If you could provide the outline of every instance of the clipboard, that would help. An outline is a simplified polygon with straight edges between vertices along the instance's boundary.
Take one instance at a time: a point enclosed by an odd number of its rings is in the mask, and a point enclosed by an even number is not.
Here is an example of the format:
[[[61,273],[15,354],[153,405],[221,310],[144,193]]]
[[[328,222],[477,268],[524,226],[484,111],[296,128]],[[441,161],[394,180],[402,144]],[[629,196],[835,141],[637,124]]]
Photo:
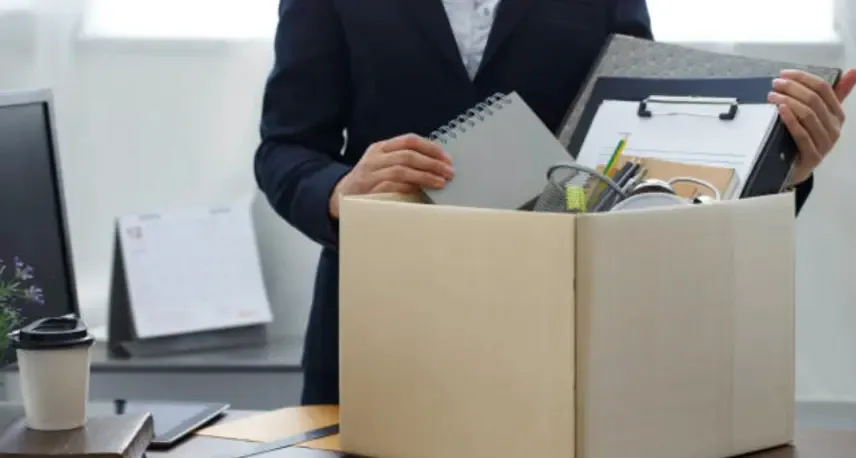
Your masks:
[[[675,44],[664,43],[620,34],[613,34],[608,38],[599,55],[593,64],[585,83],[577,95],[556,133],[561,143],[567,148],[570,138],[581,122],[581,118],[590,98],[597,80],[604,77],[653,78],[730,78],[777,77],[783,69],[793,69],[804,70],[817,76],[834,86],[838,81],[842,72],[837,68],[778,61],[709,51]]]
[[[685,104],[717,104],[723,108],[719,115],[720,122],[730,122],[739,120],[740,104],[764,104],[772,87],[772,77],[737,78],[699,78],[693,79],[601,77],[595,81],[586,104],[580,114],[577,126],[568,139],[567,150],[576,157],[585,139],[592,122],[601,104],[607,100],[631,101],[639,103],[639,117],[652,116],[647,107],[650,101],[674,105],[678,111]],[[754,167],[749,175],[740,179],[745,182],[740,198],[775,194],[783,191],[789,183],[797,150],[794,142],[781,120],[777,119],[767,135]]]

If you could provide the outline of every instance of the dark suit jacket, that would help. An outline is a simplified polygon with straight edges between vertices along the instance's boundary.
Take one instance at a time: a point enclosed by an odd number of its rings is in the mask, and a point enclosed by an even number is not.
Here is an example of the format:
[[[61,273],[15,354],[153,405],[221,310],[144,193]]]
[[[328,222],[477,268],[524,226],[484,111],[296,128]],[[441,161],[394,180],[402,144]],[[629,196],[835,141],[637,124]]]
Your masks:
[[[652,39],[648,10],[644,0],[501,0],[481,67],[474,81],[467,76],[441,0],[281,0],[275,44],[275,64],[266,87],[261,128],[262,141],[254,159],[257,182],[277,212],[294,227],[323,246],[318,268],[304,356],[305,371],[336,374],[338,361],[338,283],[337,224],[328,216],[328,202],[333,188],[371,143],[409,132],[425,135],[496,92],[517,91],[551,130],[557,130],[609,33],[619,33]],[[808,192],[800,192],[800,203]]]

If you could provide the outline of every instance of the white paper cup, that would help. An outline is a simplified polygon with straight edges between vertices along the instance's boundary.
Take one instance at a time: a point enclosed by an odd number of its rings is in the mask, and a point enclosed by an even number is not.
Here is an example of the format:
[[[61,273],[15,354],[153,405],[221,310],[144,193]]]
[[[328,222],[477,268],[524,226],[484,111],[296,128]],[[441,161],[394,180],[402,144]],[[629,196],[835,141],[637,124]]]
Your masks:
[[[27,424],[30,429],[46,431],[68,430],[82,427],[86,421],[89,390],[90,352],[94,339],[78,317],[71,315],[39,320],[11,334],[10,342],[16,350],[20,382]]]

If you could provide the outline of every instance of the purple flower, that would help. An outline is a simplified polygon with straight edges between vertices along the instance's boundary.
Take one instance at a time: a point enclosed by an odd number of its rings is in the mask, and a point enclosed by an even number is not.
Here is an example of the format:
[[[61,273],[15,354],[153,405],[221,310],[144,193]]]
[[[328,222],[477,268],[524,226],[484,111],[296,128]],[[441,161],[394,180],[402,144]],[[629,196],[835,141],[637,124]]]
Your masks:
[[[44,304],[44,294],[42,289],[34,285],[31,285],[23,291],[22,295],[24,299],[40,304]]]
[[[34,271],[33,267],[25,264],[21,259],[16,256],[14,259],[15,269],[15,278],[22,281],[26,281],[30,280],[34,278],[33,271]]]
[[[0,315],[8,313],[16,314],[21,310],[15,305],[24,305],[17,303],[44,304],[45,298],[43,289],[34,283],[34,268],[26,263],[20,258],[15,256],[11,265],[8,265],[0,258]],[[7,267],[10,267],[11,275],[3,275],[7,271]]]

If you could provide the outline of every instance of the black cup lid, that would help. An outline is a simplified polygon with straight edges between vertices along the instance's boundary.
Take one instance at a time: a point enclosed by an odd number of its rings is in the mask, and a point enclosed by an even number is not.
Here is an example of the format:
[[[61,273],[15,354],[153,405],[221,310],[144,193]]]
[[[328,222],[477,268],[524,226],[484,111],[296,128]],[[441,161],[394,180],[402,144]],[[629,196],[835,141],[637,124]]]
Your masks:
[[[89,332],[82,320],[72,314],[62,316],[42,318],[16,331],[12,332],[9,336],[11,347],[15,349],[30,350],[46,350],[85,346],[91,346],[94,342],[94,338]]]

